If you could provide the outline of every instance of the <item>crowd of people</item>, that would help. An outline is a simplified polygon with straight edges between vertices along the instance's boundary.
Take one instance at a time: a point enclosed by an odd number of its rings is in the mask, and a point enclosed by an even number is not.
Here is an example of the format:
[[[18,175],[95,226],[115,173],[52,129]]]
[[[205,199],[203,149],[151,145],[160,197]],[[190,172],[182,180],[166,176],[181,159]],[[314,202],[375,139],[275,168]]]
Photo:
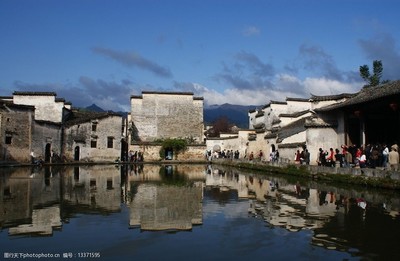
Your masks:
[[[210,161],[213,159],[221,158],[232,159],[239,159],[240,154],[239,150],[233,151],[235,150],[224,150],[226,149],[212,152],[211,150],[207,150],[205,154],[206,159],[209,161]]]
[[[341,150],[330,148],[329,151],[319,148],[317,159],[317,164],[320,166],[326,166],[333,167],[337,166],[344,167],[349,167],[372,168],[381,167],[385,169],[398,170],[399,158],[398,145],[394,144],[389,148],[386,144],[380,145],[369,145],[358,147],[355,145],[350,146],[342,145]],[[299,160],[302,164],[302,159],[304,159],[302,152],[298,151],[299,155]],[[308,158],[308,163],[305,164],[309,164],[309,155]]]
[[[228,159],[238,159],[240,158],[240,154],[239,150],[224,150],[226,149],[212,152],[212,150],[207,150],[205,153],[205,157],[209,162],[213,159],[222,159],[220,158]],[[243,159],[251,161],[255,160],[260,161],[266,160],[265,159],[264,153],[261,149],[256,155],[253,151],[248,154],[244,153]],[[269,161],[273,162],[277,162],[279,158],[279,154],[278,150],[275,150],[269,154]]]
[[[134,151],[130,150],[128,154],[129,163],[130,162],[143,162],[144,158],[143,157],[143,153],[140,151]]]
[[[385,144],[381,144],[369,145],[358,147],[355,145],[342,145],[340,149],[336,148],[336,149],[331,148],[328,150],[324,150],[323,148],[319,148],[316,160],[317,165],[331,167],[346,167],[373,168],[380,167],[389,170],[397,171],[399,168],[399,148],[397,144],[394,144],[389,147]],[[241,158],[238,150],[226,150],[214,151],[208,150],[206,153],[206,157],[209,161],[216,158],[237,159]],[[293,161],[298,164],[310,165],[310,153],[305,146],[301,151],[297,150]],[[246,159],[250,161],[260,161],[267,160],[262,150],[257,153],[251,152],[243,156],[243,159]],[[279,159],[279,154],[278,150],[275,150],[269,154],[269,162],[277,162]]]

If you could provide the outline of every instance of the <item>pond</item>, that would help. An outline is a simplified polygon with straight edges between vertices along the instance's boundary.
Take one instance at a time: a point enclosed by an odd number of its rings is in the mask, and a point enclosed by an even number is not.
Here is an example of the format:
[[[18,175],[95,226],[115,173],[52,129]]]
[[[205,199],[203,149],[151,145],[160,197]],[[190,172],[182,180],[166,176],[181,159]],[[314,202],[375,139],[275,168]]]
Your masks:
[[[212,165],[114,165],[72,166],[37,168],[0,168],[0,256],[5,259],[47,259],[148,260],[245,260],[253,258],[271,260],[400,260],[400,214],[400,197],[398,192],[335,186],[269,173],[254,172]]]

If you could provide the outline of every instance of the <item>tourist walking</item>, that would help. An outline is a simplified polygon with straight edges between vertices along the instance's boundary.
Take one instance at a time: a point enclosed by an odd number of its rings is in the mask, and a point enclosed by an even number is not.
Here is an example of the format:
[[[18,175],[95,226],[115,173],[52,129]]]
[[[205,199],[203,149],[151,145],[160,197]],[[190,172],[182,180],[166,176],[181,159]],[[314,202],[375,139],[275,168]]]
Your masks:
[[[386,170],[388,162],[389,150],[386,144],[383,145],[382,156],[382,165],[381,163],[382,167],[384,167]]]
[[[389,153],[389,158],[388,156],[389,161],[390,169],[396,171],[398,170],[399,158],[399,154],[397,150],[397,146],[392,145],[391,150]]]
[[[310,163],[310,154],[308,150],[309,149],[305,149],[304,154],[304,161],[306,165],[309,165]]]

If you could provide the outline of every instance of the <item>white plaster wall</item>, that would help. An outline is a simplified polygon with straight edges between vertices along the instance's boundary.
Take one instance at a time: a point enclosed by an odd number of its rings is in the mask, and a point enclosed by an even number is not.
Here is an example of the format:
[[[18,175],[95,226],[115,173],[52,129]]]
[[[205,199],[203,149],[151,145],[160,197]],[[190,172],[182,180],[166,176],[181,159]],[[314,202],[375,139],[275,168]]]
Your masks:
[[[330,147],[334,149],[338,148],[338,144],[337,142],[338,138],[335,129],[331,128],[310,128],[306,130],[307,143],[307,147],[310,153],[310,164],[315,166],[316,162],[319,148],[329,151]]]
[[[253,124],[254,126],[254,121],[256,113],[257,112],[248,112],[248,128],[250,129],[254,129]]]
[[[256,140],[252,141],[249,141],[247,149],[247,159],[252,151],[254,155],[254,158],[257,158],[259,151],[262,150],[264,155],[262,159],[263,160],[269,160],[269,157],[270,145],[267,139],[264,138],[265,134],[266,133],[257,133],[257,137]]]
[[[272,103],[270,104],[271,110],[275,115],[278,115],[284,113],[289,113],[288,111],[287,104],[282,104]]]
[[[311,109],[311,102],[305,101],[301,101],[287,100],[287,113],[292,113],[306,110]]]
[[[35,106],[35,120],[41,120],[54,122],[59,123],[62,121],[62,110],[64,106],[64,103],[56,102],[55,100],[55,96],[51,95],[44,95],[42,96],[38,95],[14,95],[13,100],[15,104],[26,105],[30,105]]]
[[[283,144],[296,143],[301,142],[305,142],[306,140],[306,131],[301,131],[303,132],[298,133],[284,139],[281,143]]]
[[[211,139],[206,141],[206,149],[212,151],[214,146],[217,145],[223,150],[235,150],[233,151],[239,150],[239,158],[243,158],[247,150],[248,139],[248,135],[249,133],[253,133],[255,131],[239,131],[239,132],[235,138],[226,139]]]

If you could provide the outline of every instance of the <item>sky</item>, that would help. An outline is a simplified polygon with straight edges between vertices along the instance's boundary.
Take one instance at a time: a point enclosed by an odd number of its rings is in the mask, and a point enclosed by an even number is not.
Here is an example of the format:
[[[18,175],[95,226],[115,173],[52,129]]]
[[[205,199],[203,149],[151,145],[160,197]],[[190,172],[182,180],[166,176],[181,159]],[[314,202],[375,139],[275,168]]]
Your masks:
[[[11,96],[14,91],[36,91],[55,92],[58,98],[63,98],[75,107],[84,107],[95,104],[106,110],[130,111],[130,95],[140,95],[142,91],[179,92],[193,92],[196,97],[203,97],[205,106],[228,103],[242,105],[264,105],[271,101],[283,101],[287,98],[307,98],[311,95],[326,95],[357,92],[366,84],[359,75],[359,66],[368,65],[371,71],[374,59],[383,62],[383,80],[400,80],[400,1],[392,0],[174,0],[0,0],[0,96]]]

